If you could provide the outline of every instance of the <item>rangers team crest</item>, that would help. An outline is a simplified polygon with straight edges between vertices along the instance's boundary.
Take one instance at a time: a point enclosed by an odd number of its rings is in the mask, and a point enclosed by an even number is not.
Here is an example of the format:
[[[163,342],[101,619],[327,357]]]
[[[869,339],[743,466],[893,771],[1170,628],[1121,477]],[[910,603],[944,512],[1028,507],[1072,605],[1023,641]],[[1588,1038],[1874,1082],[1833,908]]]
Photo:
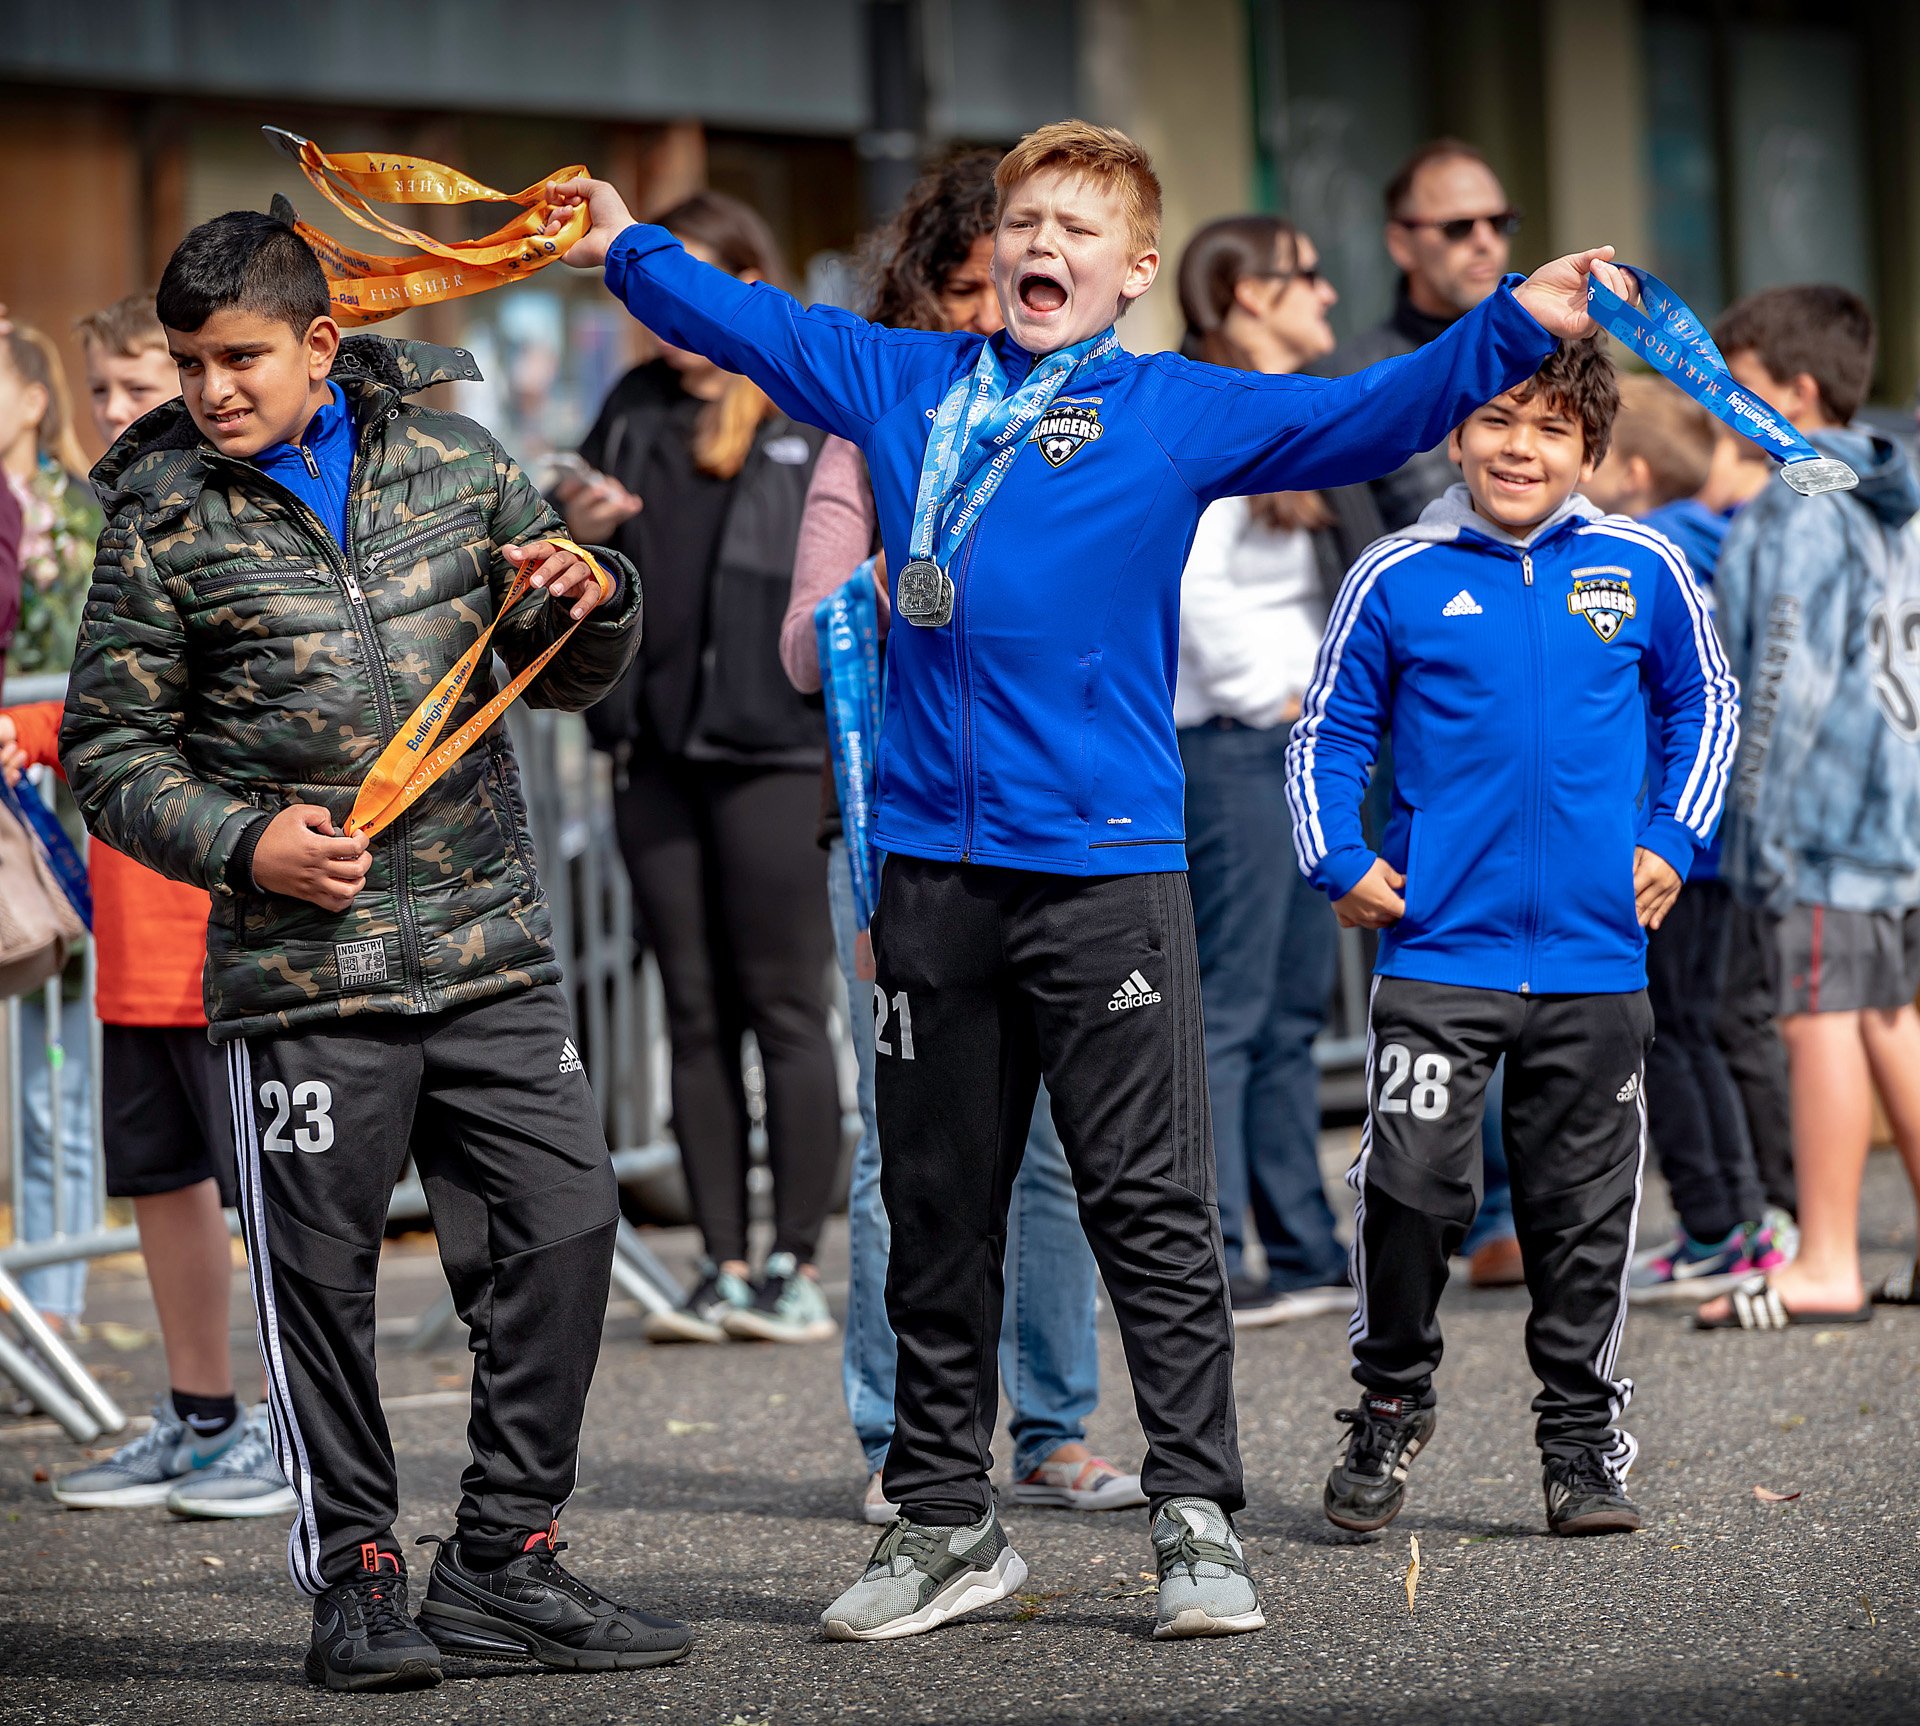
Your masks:
[[[1075,399],[1062,397],[1055,400],[1040,419],[1032,435],[1046,461],[1053,467],[1059,468],[1085,445],[1104,435],[1099,413],[1101,397]]]
[[[1624,622],[1634,617],[1636,609],[1634,597],[1629,590],[1630,571],[1615,565],[1572,571],[1573,589],[1566,600],[1570,614],[1584,617],[1602,642],[1612,642]]]

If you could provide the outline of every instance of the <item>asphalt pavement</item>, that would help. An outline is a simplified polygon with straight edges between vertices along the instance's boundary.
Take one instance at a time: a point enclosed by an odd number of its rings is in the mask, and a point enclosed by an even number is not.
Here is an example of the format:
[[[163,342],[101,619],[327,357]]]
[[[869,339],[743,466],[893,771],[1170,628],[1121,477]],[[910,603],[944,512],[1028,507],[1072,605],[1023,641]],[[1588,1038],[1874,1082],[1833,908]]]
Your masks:
[[[1344,1536],[1321,1518],[1318,1492],[1341,1432],[1331,1411],[1351,1400],[1341,1319],[1319,1318],[1243,1336],[1236,1373],[1250,1505],[1239,1521],[1270,1624],[1262,1634],[1156,1645],[1144,1514],[1006,1511],[1005,1523],[1031,1574],[1020,1598],[894,1645],[827,1644],[817,1632],[819,1608],[857,1575],[874,1536],[853,1517],[864,1474],[841,1404],[837,1346],[651,1349],[630,1306],[614,1306],[586,1424],[580,1494],[563,1519],[568,1564],[627,1599],[692,1621],[697,1643],[684,1664],[648,1674],[589,1676],[455,1662],[433,1692],[356,1700],[313,1691],[300,1674],[309,1610],[286,1582],[282,1526],[174,1521],[162,1511],[67,1513],[42,1481],[82,1460],[45,1422],[0,1420],[0,1721],[127,1726],[239,1722],[684,1722],[731,1726],[823,1721],[1456,1722],[1505,1726],[1920,1721],[1920,1310],[1882,1310],[1870,1326],[1759,1336],[1693,1333],[1682,1310],[1636,1310],[1621,1361],[1638,1386],[1628,1423],[1643,1445],[1632,1488],[1649,1521],[1639,1535],[1566,1542],[1545,1536],[1522,1341],[1525,1295],[1456,1286],[1447,1295],[1439,1431],[1413,1470],[1408,1510],[1377,1537]],[[429,1243],[394,1242],[382,1271],[383,1380],[403,1488],[402,1538],[448,1530],[462,1460],[466,1356],[457,1346],[415,1357],[397,1347],[407,1321],[441,1292]],[[146,1408],[166,1379],[144,1281],[134,1259],[97,1267],[85,1355],[129,1410]],[[1869,1269],[1881,1273],[1914,1251],[1914,1205],[1895,1159],[1873,1157],[1864,1210]],[[1094,1446],[1119,1461],[1140,1455],[1117,1336],[1105,1320]],[[257,1387],[250,1318],[236,1277],[235,1362]],[[844,1297],[845,1228],[837,1222],[822,1259],[837,1309]],[[653,1237],[671,1263],[688,1263],[693,1240],[680,1230]],[[1413,1538],[1422,1560],[1412,1608],[1404,1585]]]

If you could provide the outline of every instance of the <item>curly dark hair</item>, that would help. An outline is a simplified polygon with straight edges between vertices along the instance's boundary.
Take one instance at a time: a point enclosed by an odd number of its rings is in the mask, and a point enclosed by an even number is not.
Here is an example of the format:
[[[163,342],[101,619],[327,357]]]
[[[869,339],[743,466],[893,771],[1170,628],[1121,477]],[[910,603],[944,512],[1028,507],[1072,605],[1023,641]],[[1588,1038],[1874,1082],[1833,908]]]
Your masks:
[[[1584,435],[1586,458],[1596,465],[1606,457],[1620,403],[1618,377],[1612,361],[1596,334],[1575,340],[1562,339],[1531,378],[1512,390],[1513,397],[1522,404],[1539,394],[1580,423]]]
[[[938,295],[952,271],[965,262],[976,240],[995,231],[997,193],[993,174],[1000,158],[992,152],[972,151],[957,156],[925,175],[913,186],[895,217],[867,241],[861,263],[870,320],[888,327],[929,331],[945,330]]]

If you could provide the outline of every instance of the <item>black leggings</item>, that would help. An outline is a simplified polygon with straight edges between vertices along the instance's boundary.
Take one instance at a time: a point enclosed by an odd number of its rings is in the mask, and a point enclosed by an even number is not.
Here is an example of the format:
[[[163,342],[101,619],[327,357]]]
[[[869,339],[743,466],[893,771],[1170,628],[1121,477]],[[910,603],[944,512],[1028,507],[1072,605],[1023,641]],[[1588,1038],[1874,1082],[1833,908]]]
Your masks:
[[[633,887],[636,915],[661,969],[671,1038],[673,1123],[696,1216],[709,1254],[717,1263],[747,1258],[748,1111],[741,1070],[741,1034],[755,1032],[763,1068],[776,1226],[774,1249],[812,1263],[831,1196],[840,1150],[838,1081],[826,1032],[825,969],[831,953],[825,858],[815,840],[819,803],[818,771],[746,768],[669,758],[636,763],[614,802],[619,838]]]

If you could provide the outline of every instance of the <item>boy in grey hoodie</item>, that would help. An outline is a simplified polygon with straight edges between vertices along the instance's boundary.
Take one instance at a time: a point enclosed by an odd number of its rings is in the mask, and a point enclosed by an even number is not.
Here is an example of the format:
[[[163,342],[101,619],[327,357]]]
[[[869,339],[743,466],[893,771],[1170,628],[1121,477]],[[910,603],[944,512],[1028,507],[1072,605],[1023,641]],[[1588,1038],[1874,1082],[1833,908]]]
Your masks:
[[[1845,288],[1772,288],[1735,304],[1713,329],[1734,378],[1861,477],[1858,489],[1802,499],[1776,478],[1740,513],[1727,534],[1717,576],[1717,624],[1742,691],[1745,720],[1724,835],[1723,872],[1736,894],[1762,914],[1775,1007],[1789,1054],[1801,1241],[1796,1261],[1700,1309],[1701,1328],[1779,1329],[1794,1323],[1862,1322],[1871,1317],[1858,1262],[1857,1215],[1876,1085],[1885,1103],[1910,1174],[1920,1184],[1920,854],[1920,560],[1903,528],[1920,507],[1920,489],[1904,456],[1884,436],[1848,427],[1872,378],[1874,335],[1869,309]]]

